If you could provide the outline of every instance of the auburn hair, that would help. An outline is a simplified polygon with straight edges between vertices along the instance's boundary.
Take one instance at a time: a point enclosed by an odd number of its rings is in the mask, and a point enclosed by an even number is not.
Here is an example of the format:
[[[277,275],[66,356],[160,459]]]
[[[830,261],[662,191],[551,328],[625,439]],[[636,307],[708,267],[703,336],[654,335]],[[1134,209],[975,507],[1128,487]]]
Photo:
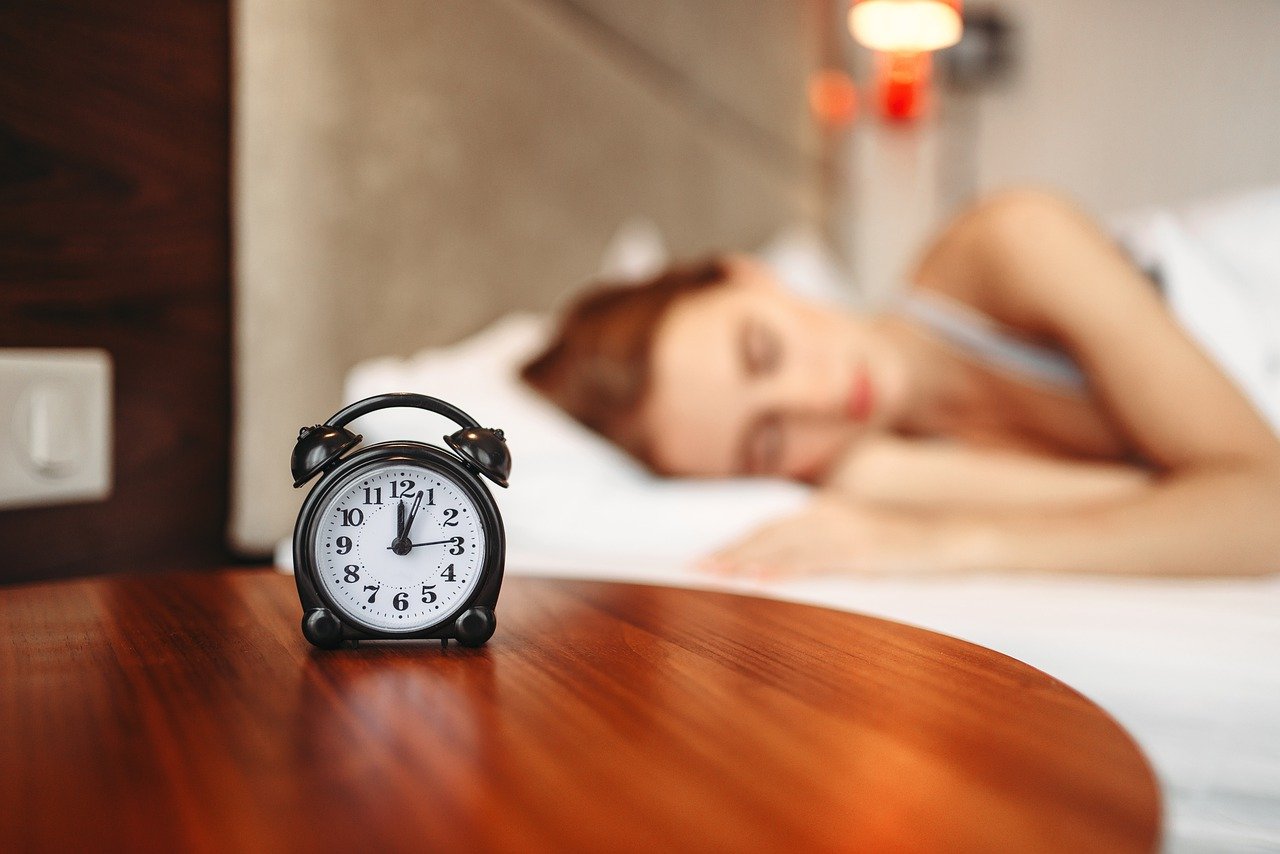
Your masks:
[[[650,385],[652,353],[656,330],[666,313],[679,298],[724,281],[729,275],[728,265],[722,258],[715,257],[671,267],[649,280],[638,283],[596,283],[571,302],[547,346],[522,368],[520,377],[584,425],[611,440],[653,470],[657,471],[639,415]]]

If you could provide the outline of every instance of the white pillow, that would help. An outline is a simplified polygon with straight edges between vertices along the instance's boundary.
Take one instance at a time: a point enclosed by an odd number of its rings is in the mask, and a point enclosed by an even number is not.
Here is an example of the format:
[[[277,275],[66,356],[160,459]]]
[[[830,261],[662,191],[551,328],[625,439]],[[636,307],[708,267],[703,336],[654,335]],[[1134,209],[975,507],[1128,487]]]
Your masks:
[[[811,300],[848,306],[855,302],[850,275],[817,230],[804,224],[797,224],[779,231],[754,254],[774,271],[785,288]],[[669,264],[672,259],[660,230],[652,220],[641,216],[623,222],[605,247],[598,271],[600,279],[612,281],[639,281],[652,277]]]

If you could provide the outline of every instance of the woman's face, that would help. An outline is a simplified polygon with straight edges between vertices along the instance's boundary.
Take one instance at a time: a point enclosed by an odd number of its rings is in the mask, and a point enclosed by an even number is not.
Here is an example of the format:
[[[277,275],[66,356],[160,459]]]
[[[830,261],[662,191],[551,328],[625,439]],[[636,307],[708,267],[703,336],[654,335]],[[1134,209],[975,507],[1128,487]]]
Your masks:
[[[673,474],[713,476],[772,475],[812,481],[822,479],[849,443],[892,422],[905,397],[905,370],[886,340],[866,320],[810,302],[783,290],[767,267],[750,259],[734,257],[727,281],[676,300],[655,330],[650,387],[641,415],[653,461],[660,470]]]

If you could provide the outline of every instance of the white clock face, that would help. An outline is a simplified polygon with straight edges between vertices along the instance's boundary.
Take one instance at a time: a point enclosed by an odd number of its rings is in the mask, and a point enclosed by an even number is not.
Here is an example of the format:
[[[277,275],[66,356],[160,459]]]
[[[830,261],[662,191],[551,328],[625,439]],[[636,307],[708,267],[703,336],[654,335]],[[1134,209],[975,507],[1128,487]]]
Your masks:
[[[478,506],[456,483],[435,471],[412,463],[399,462],[364,470],[346,480],[321,509],[313,540],[316,573],[329,598],[354,621],[370,628],[393,632],[410,632],[428,628],[450,617],[469,598],[479,582],[488,545]]]

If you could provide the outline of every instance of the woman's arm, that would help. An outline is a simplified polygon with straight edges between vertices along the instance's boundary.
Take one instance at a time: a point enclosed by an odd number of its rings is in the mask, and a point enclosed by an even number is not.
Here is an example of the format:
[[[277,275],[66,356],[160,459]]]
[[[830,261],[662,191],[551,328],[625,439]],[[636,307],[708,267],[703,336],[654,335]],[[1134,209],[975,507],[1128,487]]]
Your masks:
[[[1026,570],[1175,575],[1257,575],[1280,571],[1280,506],[1277,496],[1280,473],[1273,467],[1260,469],[1250,464],[1236,468],[1224,465],[1197,469],[1169,476],[1136,499],[1052,514],[955,515],[943,522],[956,543],[965,543],[971,567],[1016,571]]]
[[[1033,192],[1004,193],[960,218],[931,250],[917,276],[918,283],[963,299],[1007,324],[1058,344],[1073,355],[1089,377],[1091,390],[1129,442],[1159,472],[1149,486],[1108,500],[1061,508],[979,510],[960,508],[927,513],[823,499],[799,516],[770,525],[720,555],[720,568],[749,566],[801,571],[902,569],[906,568],[1026,570],[1195,575],[1266,573],[1280,569],[1280,442],[1245,398],[1179,328],[1152,287],[1091,221],[1055,197]],[[974,491],[983,489],[983,479],[975,474]]]
[[[941,512],[945,511],[1067,508],[1134,497],[1152,487],[1152,473],[1134,465],[1069,460],[1013,451],[976,448],[949,441],[884,436],[865,440],[851,450],[822,485],[824,489],[855,502],[905,510]]]
[[[778,576],[828,573],[877,574],[1027,571],[1199,576],[1256,575],[1280,570],[1280,545],[1272,521],[1258,510],[1276,505],[1275,472],[1269,477],[1254,471],[1206,470],[1154,485],[1121,500],[1050,509],[935,510],[884,506],[851,500],[833,491],[821,493],[800,513],[764,526],[704,561],[707,570],[730,575]]]

